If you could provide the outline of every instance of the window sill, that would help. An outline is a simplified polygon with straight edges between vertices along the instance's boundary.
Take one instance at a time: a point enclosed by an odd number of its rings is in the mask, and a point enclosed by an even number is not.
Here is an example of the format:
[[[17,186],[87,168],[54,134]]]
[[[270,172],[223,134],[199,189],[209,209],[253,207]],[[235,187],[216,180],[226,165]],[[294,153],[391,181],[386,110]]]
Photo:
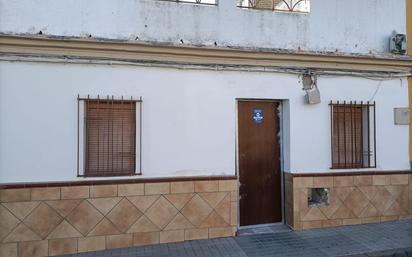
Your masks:
[[[353,172],[360,171],[378,171],[382,170],[376,167],[366,167],[364,168],[330,168],[328,169],[332,172],[346,172],[355,171]],[[384,171],[383,169],[382,171]]]
[[[372,169],[357,169],[355,170],[335,170],[327,172],[318,172],[296,173],[289,173],[294,177],[315,177],[336,176],[348,176],[369,175],[393,175],[408,174],[412,174],[412,170],[394,170]]]
[[[122,178],[120,179],[131,177],[129,178],[142,176],[142,173],[137,173],[135,174],[126,174],[118,175],[120,174],[112,175],[79,175],[76,177],[81,178],[89,179],[102,178],[111,178],[109,179]]]

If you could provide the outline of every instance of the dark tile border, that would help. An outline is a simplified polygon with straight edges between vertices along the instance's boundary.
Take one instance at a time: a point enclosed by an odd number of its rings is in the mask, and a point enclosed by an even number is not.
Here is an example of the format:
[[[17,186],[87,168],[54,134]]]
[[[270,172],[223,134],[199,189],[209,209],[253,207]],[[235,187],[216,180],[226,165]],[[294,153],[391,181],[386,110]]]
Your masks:
[[[204,176],[172,177],[150,178],[128,179],[120,179],[98,180],[69,181],[57,182],[21,183],[14,183],[0,184],[0,189],[13,189],[22,188],[45,187],[54,187],[77,186],[103,185],[118,184],[129,184],[150,183],[173,182],[198,181],[230,180],[234,180],[238,177],[234,175],[228,176]],[[341,176],[351,176],[374,175],[391,175],[412,174],[412,170],[402,170],[398,171],[366,171],[330,172],[308,173],[285,173],[288,175],[295,177],[318,177]]]
[[[0,189],[13,189],[22,188],[45,187],[56,187],[79,186],[101,185],[122,184],[130,184],[149,183],[172,182],[198,181],[204,181],[227,180],[233,180],[237,179],[237,176],[212,176],[178,177],[173,177],[151,178],[128,179],[104,180],[92,180],[78,181],[56,182],[51,182],[29,183],[18,183],[0,184]]]
[[[294,177],[319,177],[338,176],[351,176],[382,175],[397,175],[408,174],[412,174],[412,170],[404,170],[394,171],[386,170],[384,171],[358,171],[338,172],[334,172],[304,173],[286,173]]]

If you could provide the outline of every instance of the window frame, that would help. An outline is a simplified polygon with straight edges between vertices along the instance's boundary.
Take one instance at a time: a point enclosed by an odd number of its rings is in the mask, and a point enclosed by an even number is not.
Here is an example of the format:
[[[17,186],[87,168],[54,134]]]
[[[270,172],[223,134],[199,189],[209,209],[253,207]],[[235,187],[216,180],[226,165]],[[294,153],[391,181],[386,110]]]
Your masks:
[[[132,97],[126,99],[125,97],[118,98],[114,98],[114,96],[102,98],[99,95],[95,98],[88,96],[83,98],[78,95],[77,102],[77,173],[77,177],[118,177],[142,175],[142,105],[143,101],[141,96],[136,99]],[[88,120],[88,103],[114,104],[129,104],[134,107],[133,112],[135,116],[132,122],[134,121],[133,128],[133,138],[134,140],[133,145],[134,151],[133,168],[128,172],[120,173],[112,171],[99,174],[87,170],[88,156],[87,150],[88,138],[87,124]],[[119,110],[112,105],[113,110]],[[112,147],[114,146],[112,141]],[[113,156],[111,156],[111,157],[113,161]]]
[[[332,100],[329,105],[330,105],[331,139],[331,165],[330,169],[372,169],[377,167],[376,140],[376,103],[368,101],[364,103],[362,100],[360,103],[351,101],[350,102],[342,101],[344,102],[337,101],[335,104]],[[335,120],[335,114],[338,112],[341,117],[342,114],[334,108],[343,108],[343,149],[340,141],[342,137],[341,126],[342,126],[339,115]],[[356,117],[360,112],[360,128],[356,126]],[[360,129],[359,140],[357,134],[357,129]],[[361,145],[357,150],[357,143]],[[342,152],[344,156],[343,160],[341,160]],[[338,124],[334,124],[336,120]],[[339,143],[335,143],[336,139]],[[356,153],[358,149],[360,153]],[[336,126],[338,129],[334,130]]]

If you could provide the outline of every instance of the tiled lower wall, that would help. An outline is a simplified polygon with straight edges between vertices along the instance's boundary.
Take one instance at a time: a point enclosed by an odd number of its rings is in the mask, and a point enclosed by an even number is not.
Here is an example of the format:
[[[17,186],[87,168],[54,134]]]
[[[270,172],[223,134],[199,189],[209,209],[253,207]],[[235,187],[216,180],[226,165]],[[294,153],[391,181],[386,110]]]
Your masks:
[[[285,180],[285,216],[287,224],[296,230],[326,227],[334,227],[338,226],[381,222],[402,219],[412,219],[412,175],[408,174],[374,175],[340,176],[327,176],[295,177],[289,173],[286,173]],[[329,206],[308,208],[308,188],[330,188]]]
[[[52,187],[13,189],[0,189],[0,257],[47,256],[134,246],[173,242],[188,240],[233,236],[236,232],[237,220],[237,189],[236,180],[212,180],[202,181],[123,184],[88,186]]]

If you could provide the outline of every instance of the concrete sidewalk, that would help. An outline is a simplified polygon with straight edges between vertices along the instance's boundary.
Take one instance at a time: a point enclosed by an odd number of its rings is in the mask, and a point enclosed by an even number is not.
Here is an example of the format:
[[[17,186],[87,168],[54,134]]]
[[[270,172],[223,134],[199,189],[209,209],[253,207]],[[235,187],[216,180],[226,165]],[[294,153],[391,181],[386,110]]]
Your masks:
[[[168,256],[173,257],[254,257],[277,256],[311,256],[315,257],[330,256],[392,256],[395,252],[402,253],[395,256],[409,256],[403,252],[410,252],[410,257],[412,253],[412,220],[402,220],[404,221],[388,222],[379,224],[375,224],[348,226],[336,228],[319,229],[297,232],[293,231],[285,232],[250,235],[241,236],[234,238],[228,238],[205,240],[192,241],[177,243],[109,250],[104,251],[70,255],[64,256],[91,257],[150,257],[164,257]]]

